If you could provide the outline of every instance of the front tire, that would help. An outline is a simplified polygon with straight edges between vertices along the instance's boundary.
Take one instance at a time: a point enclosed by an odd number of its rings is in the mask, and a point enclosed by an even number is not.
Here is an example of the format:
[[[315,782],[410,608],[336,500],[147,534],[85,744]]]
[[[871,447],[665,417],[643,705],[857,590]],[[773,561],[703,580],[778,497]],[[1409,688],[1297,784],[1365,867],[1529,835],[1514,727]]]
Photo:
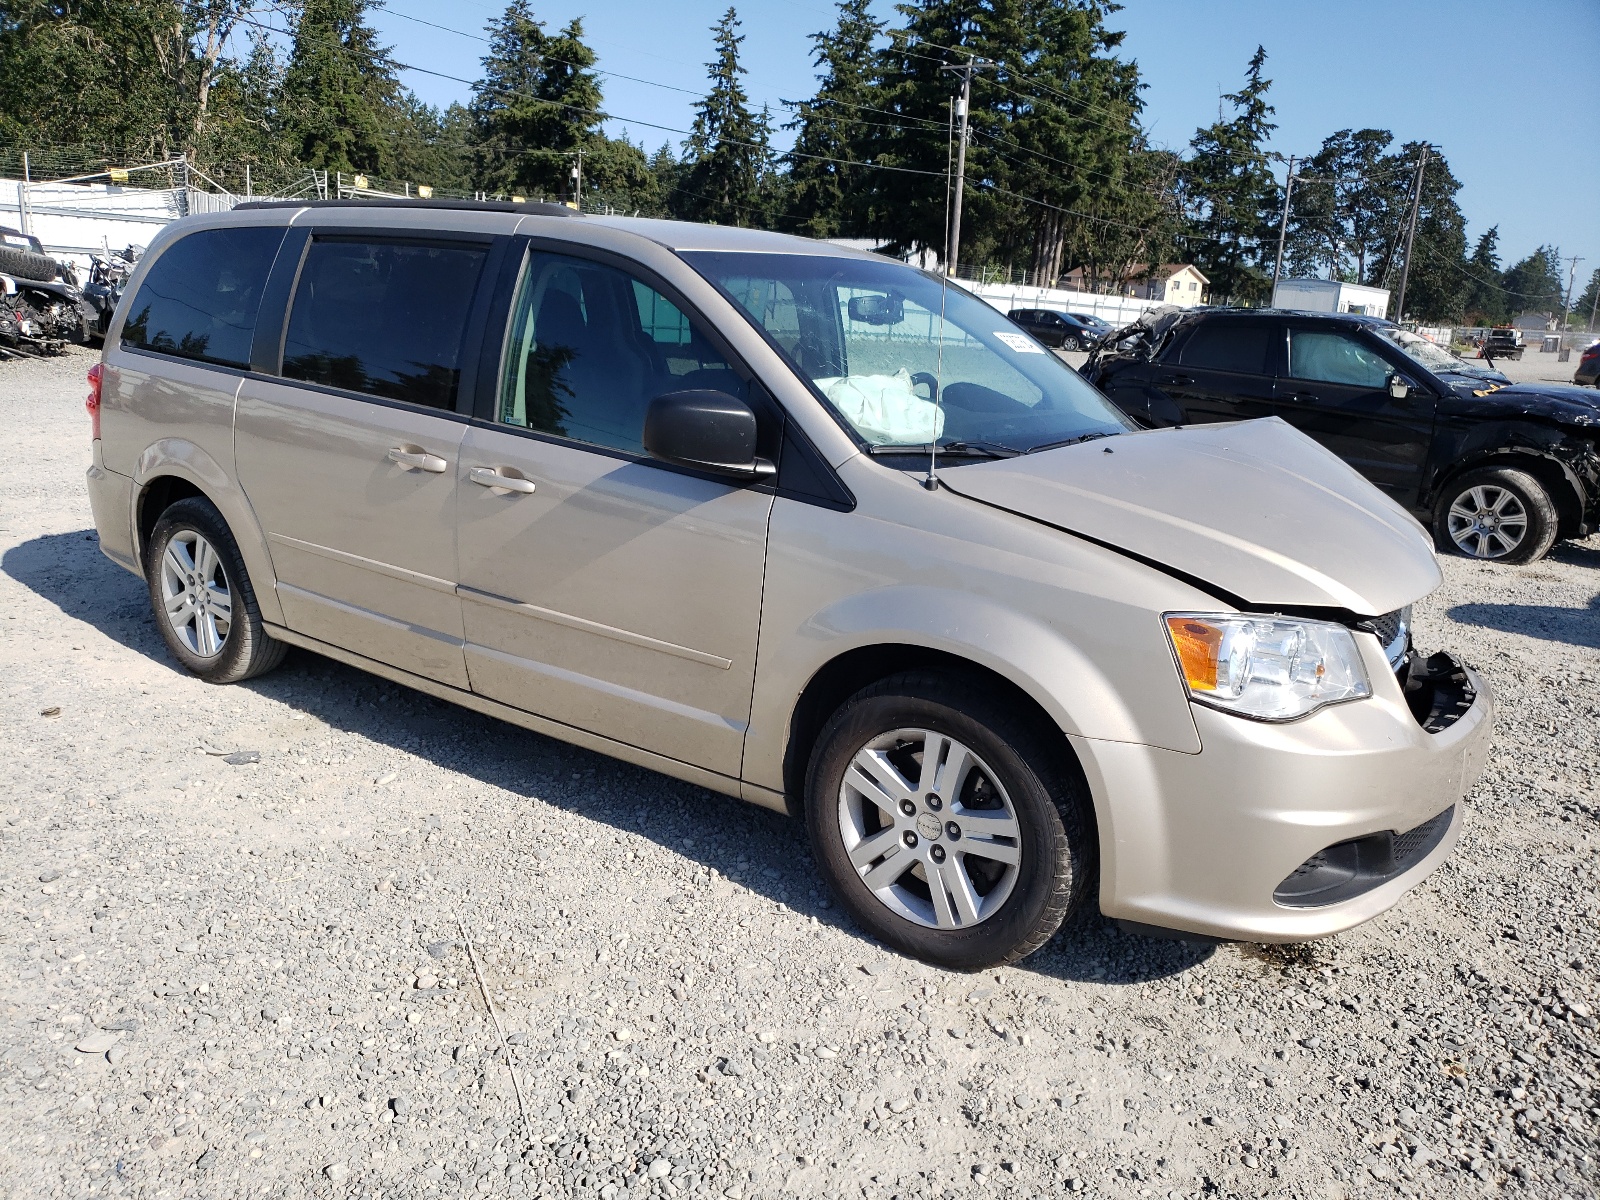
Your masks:
[[[1064,337],[1061,345],[1061,349],[1067,352],[1078,352],[1081,348],[1081,343],[1077,337],[1068,335]]]
[[[267,636],[255,596],[236,543],[221,514],[209,500],[194,496],[174,503],[158,517],[146,554],[146,574],[155,621],[169,649],[187,670],[210,683],[237,683],[269,671],[281,662],[289,647]]]
[[[1086,787],[1051,731],[1014,713],[973,680],[946,673],[914,672],[890,677],[856,694],[828,721],[811,756],[806,785],[807,822],[815,857],[838,900],[866,932],[905,954],[948,969],[972,971],[1017,961],[1044,945],[1087,895],[1095,857]]]
[[[1519,566],[1534,562],[1545,556],[1556,539],[1559,520],[1554,504],[1539,481],[1528,473],[1510,468],[1492,467],[1469,471],[1448,483],[1441,493],[1435,512],[1434,531],[1438,547],[1475,559]]]

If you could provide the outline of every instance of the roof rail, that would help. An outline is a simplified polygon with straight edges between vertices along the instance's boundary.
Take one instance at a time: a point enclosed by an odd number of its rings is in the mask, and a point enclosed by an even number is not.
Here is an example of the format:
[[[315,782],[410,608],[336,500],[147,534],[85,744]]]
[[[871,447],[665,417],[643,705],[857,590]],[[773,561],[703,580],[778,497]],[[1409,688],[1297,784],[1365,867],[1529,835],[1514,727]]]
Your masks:
[[[236,205],[232,211],[295,208],[387,207],[508,213],[545,216],[580,217],[579,211],[565,205],[543,202],[482,201],[444,198],[432,199],[395,197],[301,200],[271,200],[249,201]]]

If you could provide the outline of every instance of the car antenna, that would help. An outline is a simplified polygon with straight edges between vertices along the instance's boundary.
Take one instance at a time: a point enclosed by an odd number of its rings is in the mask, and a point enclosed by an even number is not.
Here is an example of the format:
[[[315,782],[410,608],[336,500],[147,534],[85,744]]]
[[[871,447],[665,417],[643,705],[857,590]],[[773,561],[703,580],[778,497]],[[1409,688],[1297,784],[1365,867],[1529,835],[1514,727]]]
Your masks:
[[[932,433],[929,440],[930,454],[928,473],[922,484],[926,490],[933,491],[938,489],[937,466],[937,439],[942,429],[942,396],[943,390],[942,363],[945,334],[945,310],[948,291],[948,277],[944,275],[941,279],[941,290],[934,394],[933,399],[935,410]]]

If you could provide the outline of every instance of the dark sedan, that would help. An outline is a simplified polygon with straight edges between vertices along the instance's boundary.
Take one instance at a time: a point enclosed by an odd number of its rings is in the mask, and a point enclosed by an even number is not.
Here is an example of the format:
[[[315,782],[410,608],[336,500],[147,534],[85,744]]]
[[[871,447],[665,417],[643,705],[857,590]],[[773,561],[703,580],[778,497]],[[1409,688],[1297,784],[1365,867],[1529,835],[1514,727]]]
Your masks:
[[[1582,351],[1579,362],[1574,374],[1573,383],[1581,386],[1600,387],[1600,341],[1597,341]]]
[[[1047,346],[1070,351],[1091,348],[1107,330],[1096,326],[1088,319],[1054,310],[1016,309],[1008,313],[1009,318]]]
[[[1563,384],[1513,384],[1440,351],[1408,345],[1389,323],[1352,315],[1268,310],[1207,309],[1156,315],[1105,340],[1082,372],[1135,420],[1151,427],[1278,417],[1330,449],[1431,527],[1439,546],[1473,557],[1509,563],[1535,562],[1559,538],[1585,538],[1600,525],[1600,400],[1592,391]]]

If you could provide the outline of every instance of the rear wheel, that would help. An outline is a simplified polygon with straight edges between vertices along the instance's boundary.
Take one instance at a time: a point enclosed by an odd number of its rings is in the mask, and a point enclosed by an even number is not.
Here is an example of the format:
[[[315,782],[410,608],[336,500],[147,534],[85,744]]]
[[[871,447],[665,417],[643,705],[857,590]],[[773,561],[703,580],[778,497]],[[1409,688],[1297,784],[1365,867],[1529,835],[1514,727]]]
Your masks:
[[[1085,897],[1095,857],[1085,790],[1045,731],[996,704],[978,685],[954,675],[909,672],[880,682],[855,695],[827,722],[811,759],[806,790],[808,827],[818,863],[840,902],[867,932],[904,953],[947,968],[972,971],[1021,959],[1044,944]]]
[[[1540,482],[1528,473],[1509,468],[1485,468],[1465,473],[1448,484],[1442,492],[1435,513],[1435,538],[1440,547],[1472,558],[1515,565],[1531,563],[1543,557],[1555,541],[1559,522],[1555,507]]]
[[[146,555],[147,579],[155,619],[165,642],[184,667],[210,683],[236,683],[271,670],[282,661],[288,646],[267,636],[254,593],[236,543],[219,511],[207,500],[195,496],[174,503],[157,519]]]

